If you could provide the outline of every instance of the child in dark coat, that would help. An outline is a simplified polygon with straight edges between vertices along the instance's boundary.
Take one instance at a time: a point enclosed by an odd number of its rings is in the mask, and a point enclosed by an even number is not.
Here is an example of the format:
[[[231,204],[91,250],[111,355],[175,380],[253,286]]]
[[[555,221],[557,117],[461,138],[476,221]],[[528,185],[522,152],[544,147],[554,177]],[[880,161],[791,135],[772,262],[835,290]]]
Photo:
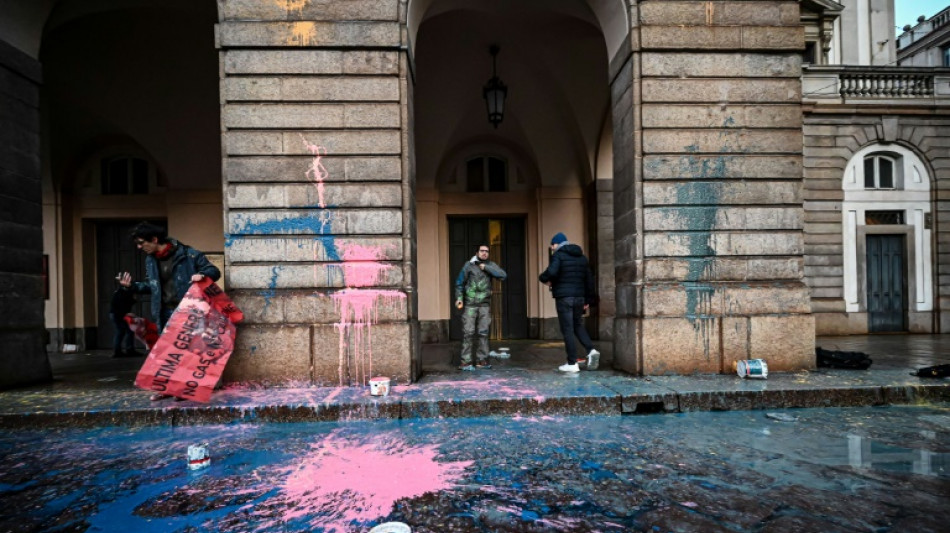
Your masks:
[[[127,288],[120,285],[113,293],[110,304],[110,318],[112,321],[115,329],[113,346],[114,352],[112,357],[129,357],[142,355],[134,350],[134,335],[125,319],[126,314],[130,313],[135,302],[134,294]]]

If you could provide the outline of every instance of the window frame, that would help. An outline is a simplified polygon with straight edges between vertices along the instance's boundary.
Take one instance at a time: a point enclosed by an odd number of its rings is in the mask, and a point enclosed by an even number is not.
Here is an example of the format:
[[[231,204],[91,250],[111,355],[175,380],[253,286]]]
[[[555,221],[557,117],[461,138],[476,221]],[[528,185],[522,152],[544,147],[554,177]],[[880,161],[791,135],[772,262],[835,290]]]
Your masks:
[[[130,154],[121,153],[100,158],[100,188],[99,193],[103,196],[126,196],[151,194],[151,183],[152,165],[147,159]],[[125,192],[113,192],[112,168],[114,164],[125,161]],[[137,178],[141,179],[140,185],[144,185],[144,190],[137,190]],[[141,175],[137,175],[136,170],[139,170]]]
[[[510,165],[508,159],[497,155],[482,154],[466,158],[464,162],[465,176],[465,192],[471,193],[486,192],[510,192]],[[492,189],[491,169],[492,161],[497,161],[501,163],[502,169],[503,190]],[[481,188],[474,191],[472,186],[473,181],[469,173],[469,169],[475,161],[481,161]]]
[[[864,156],[862,165],[865,190],[900,190],[903,188],[899,173],[900,165],[900,159],[888,154],[879,152],[875,152]],[[891,168],[891,186],[887,187],[881,186],[881,179],[880,164],[881,160],[889,161]],[[872,161],[873,171],[873,186],[868,186],[867,165],[868,161]]]

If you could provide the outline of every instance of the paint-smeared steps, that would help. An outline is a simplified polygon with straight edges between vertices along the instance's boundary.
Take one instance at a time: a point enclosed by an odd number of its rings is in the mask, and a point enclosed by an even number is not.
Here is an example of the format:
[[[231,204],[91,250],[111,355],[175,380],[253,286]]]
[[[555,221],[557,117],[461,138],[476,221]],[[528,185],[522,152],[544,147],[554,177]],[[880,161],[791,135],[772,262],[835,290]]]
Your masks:
[[[368,387],[318,387],[258,389],[234,386],[216,392],[208,404],[167,400],[152,403],[147,392],[133,389],[104,391],[74,390],[8,391],[0,394],[0,427],[151,425],[192,425],[205,424],[470,417],[500,415],[614,415],[672,412],[876,405],[950,401],[950,380],[927,380],[911,376],[901,370],[857,371],[835,370],[768,375],[768,380],[745,380],[729,375],[634,377],[611,371],[582,372],[577,374],[509,369],[460,374],[451,373],[427,375],[416,384],[396,386],[388,397],[370,396]]]

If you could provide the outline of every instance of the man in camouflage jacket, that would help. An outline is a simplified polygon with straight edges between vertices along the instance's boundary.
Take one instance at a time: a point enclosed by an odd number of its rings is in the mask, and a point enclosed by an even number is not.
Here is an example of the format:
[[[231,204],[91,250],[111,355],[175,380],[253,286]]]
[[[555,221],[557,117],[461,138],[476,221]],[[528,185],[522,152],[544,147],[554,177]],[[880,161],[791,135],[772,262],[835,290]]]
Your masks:
[[[461,354],[461,370],[487,369],[492,367],[488,364],[489,349],[488,338],[491,321],[490,309],[492,288],[492,278],[504,281],[507,277],[507,273],[495,263],[488,260],[490,249],[488,245],[480,245],[477,252],[462,268],[455,282],[455,295],[456,307],[462,311],[463,336]],[[472,340],[477,336],[478,341],[476,351],[475,366],[473,366],[472,351]]]

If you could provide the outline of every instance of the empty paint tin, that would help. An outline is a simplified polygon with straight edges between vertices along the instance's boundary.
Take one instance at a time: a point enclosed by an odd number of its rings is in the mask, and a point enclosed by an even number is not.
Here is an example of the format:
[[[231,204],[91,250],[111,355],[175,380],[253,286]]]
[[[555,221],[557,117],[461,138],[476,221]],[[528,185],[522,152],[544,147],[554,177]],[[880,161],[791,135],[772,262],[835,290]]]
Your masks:
[[[766,361],[762,359],[751,359],[747,360],[740,360],[735,363],[735,369],[738,375],[743,378],[747,378],[766,379],[768,374],[768,369]]]
[[[370,390],[370,394],[373,396],[387,396],[389,393],[391,380],[387,377],[374,377],[369,380]]]
[[[210,455],[207,449],[207,443],[203,443],[196,445],[189,445],[187,452],[188,464],[188,468],[192,470],[197,470],[210,466]]]

